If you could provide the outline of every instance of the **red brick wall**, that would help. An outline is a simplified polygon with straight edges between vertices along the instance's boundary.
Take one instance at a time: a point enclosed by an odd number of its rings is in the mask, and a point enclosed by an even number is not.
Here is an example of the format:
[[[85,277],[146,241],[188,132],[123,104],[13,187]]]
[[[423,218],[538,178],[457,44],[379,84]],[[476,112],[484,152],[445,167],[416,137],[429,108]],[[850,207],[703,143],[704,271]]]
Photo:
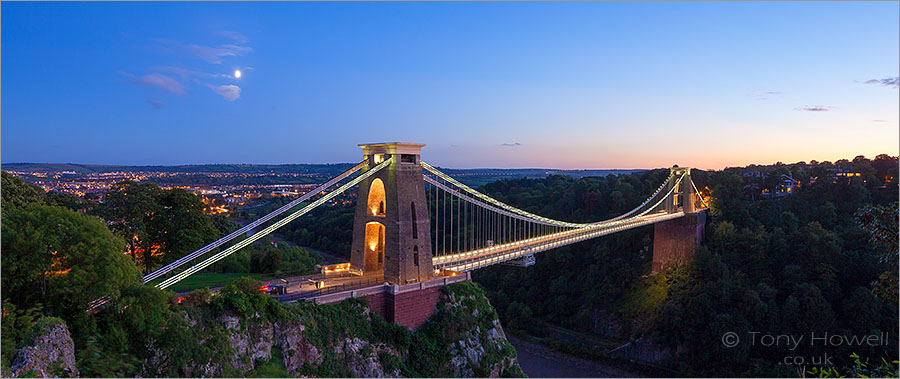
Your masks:
[[[390,293],[381,293],[370,295],[365,297],[371,311],[380,315],[388,321],[392,321],[393,317],[393,300]]]
[[[415,329],[422,325],[431,317],[440,298],[441,286],[395,294],[387,292],[366,296],[365,298],[371,310],[376,313],[382,316],[388,321],[404,326],[410,329]]]
[[[705,229],[706,211],[692,214],[687,214],[683,217],[655,224],[654,233],[652,269],[653,274],[659,272],[666,268],[685,264],[692,260],[696,249],[701,243]]]
[[[415,329],[422,325],[431,317],[440,298],[441,287],[434,287],[425,289],[403,293],[399,293],[395,295],[393,300],[394,312],[394,318],[393,322],[399,325],[405,326],[410,329]]]

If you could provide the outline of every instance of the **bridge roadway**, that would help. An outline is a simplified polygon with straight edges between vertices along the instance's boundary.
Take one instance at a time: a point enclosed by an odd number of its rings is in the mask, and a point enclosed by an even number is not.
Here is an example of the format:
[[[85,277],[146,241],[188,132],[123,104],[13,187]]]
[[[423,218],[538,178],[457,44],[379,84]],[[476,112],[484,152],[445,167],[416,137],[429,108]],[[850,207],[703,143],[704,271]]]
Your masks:
[[[684,216],[683,210],[670,214],[663,212],[647,215],[624,221],[599,224],[595,227],[575,229],[467,252],[433,258],[434,267],[459,272],[464,272],[507,261],[555,248],[613,233],[678,218]],[[289,277],[266,281],[266,285],[286,285],[286,294],[273,296],[282,302],[292,302],[333,293],[377,286],[384,283],[384,274],[353,275],[348,270],[310,275]]]
[[[458,272],[464,272],[515,259],[554,248],[613,233],[678,218],[684,216],[684,211],[680,209],[676,212],[670,214],[663,211],[626,220],[603,223],[590,227],[569,230],[532,238],[456,254],[434,257],[432,261],[435,268],[441,268]]]
[[[331,273],[289,277],[285,278],[270,280],[263,282],[267,285],[282,285],[286,286],[286,294],[273,296],[281,302],[291,302],[337,292],[365,288],[380,285],[384,283],[384,278],[383,274],[372,274],[360,276],[351,274],[349,271],[339,271]]]

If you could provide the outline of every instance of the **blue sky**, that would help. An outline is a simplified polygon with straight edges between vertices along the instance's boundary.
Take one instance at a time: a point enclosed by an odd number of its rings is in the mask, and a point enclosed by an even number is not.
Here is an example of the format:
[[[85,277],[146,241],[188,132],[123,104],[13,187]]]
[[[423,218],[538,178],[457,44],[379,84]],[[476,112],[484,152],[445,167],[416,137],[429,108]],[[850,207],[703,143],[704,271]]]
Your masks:
[[[276,163],[348,162],[360,159],[359,143],[397,140],[427,143],[422,160],[447,167],[647,168],[679,165],[718,169],[726,166],[850,158],[856,155],[898,154],[898,66],[900,28],[898,2],[552,3],[3,3],[2,8],[2,150],[2,162],[62,162],[104,164]]]

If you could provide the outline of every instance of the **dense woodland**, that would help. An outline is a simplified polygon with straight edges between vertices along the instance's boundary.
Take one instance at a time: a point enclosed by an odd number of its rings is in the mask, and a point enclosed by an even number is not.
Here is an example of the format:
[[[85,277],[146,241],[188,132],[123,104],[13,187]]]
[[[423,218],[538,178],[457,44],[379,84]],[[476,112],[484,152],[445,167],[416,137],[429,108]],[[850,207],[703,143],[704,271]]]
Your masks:
[[[57,317],[66,322],[75,343],[79,368],[84,376],[136,376],[147,352],[142,343],[152,339],[172,338],[161,334],[184,329],[169,306],[177,297],[174,293],[142,285],[141,275],[174,260],[238,228],[236,224],[222,217],[205,215],[203,203],[192,193],[179,189],[163,190],[151,183],[123,182],[107,193],[104,203],[99,204],[71,195],[45,191],[3,171],[2,176],[2,310],[2,366],[7,369],[16,350],[27,339],[32,324],[42,318]],[[207,272],[278,274],[283,273],[311,273],[320,259],[317,254],[282,243],[276,245],[267,240],[250,246],[209,268]],[[104,311],[99,316],[85,312],[89,302],[104,296],[111,296],[113,309],[125,307],[131,310],[111,315]],[[159,328],[164,323],[173,323],[170,328]],[[178,338],[189,338],[192,334],[188,333]],[[185,354],[199,354],[186,349]]]
[[[693,376],[794,376],[813,369],[780,364],[784,356],[804,356],[807,361],[829,354],[840,374],[867,373],[850,354],[858,354],[862,365],[891,367],[895,376],[897,364],[883,364],[897,359],[897,342],[894,336],[886,346],[802,346],[792,352],[785,346],[750,346],[751,332],[775,335],[805,335],[809,342],[810,332],[862,336],[884,332],[897,337],[897,158],[882,157],[874,162],[862,158],[835,163],[862,175],[855,177],[831,177],[835,165],[824,163],[753,167],[766,175],[743,177],[743,168],[712,172],[693,171],[693,178],[700,188],[711,188],[712,203],[705,242],[691,265],[648,277],[652,249],[652,227],[628,231],[537,255],[537,265],[527,268],[497,266],[476,272],[474,278],[486,287],[506,326],[534,335],[547,335],[547,323],[618,339],[648,337],[673,353],[674,374]],[[600,220],[622,213],[624,204],[636,204],[650,193],[666,173],[660,170],[631,176],[575,179],[560,176],[539,180],[500,181],[481,188],[498,199],[534,212],[577,221]],[[781,181],[777,179],[787,171],[804,184],[794,195],[762,200],[758,189]],[[748,339],[734,348],[725,347],[721,341],[725,332],[733,332]]]

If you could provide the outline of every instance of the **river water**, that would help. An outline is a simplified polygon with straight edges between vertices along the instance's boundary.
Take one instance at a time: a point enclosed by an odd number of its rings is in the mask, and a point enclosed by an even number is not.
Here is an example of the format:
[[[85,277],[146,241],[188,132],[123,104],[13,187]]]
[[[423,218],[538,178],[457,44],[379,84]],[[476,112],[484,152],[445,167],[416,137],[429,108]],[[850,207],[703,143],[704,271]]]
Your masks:
[[[522,369],[531,378],[539,377],[587,378],[610,377],[642,377],[641,373],[635,372],[612,366],[567,355],[537,344],[529,342],[507,335],[508,340],[517,350],[517,359]]]

